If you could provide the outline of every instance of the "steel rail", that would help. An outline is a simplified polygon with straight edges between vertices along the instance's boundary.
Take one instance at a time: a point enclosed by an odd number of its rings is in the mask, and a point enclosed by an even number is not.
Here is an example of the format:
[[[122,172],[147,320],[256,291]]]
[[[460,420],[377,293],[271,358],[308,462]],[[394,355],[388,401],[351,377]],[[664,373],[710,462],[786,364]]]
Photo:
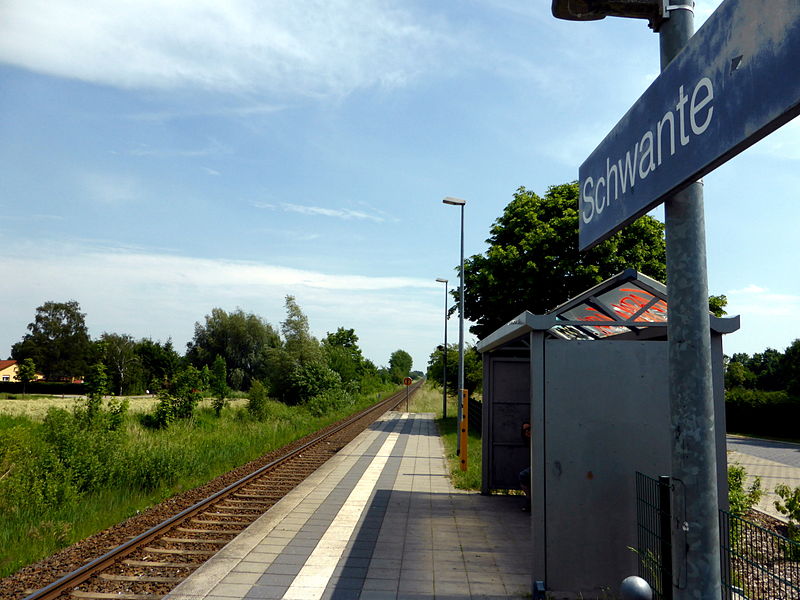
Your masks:
[[[25,597],[24,600],[54,600],[67,590],[74,588],[136,550],[145,543],[157,538],[163,531],[203,510],[218,500],[222,499],[247,483],[344,429],[372,412],[385,411],[398,406],[406,399],[406,391],[402,390],[377,404],[367,408],[352,416],[329,431],[316,437],[288,453],[261,467],[221,490],[187,508],[148,530],[42,588]],[[408,392],[416,391],[423,381],[413,383]]]

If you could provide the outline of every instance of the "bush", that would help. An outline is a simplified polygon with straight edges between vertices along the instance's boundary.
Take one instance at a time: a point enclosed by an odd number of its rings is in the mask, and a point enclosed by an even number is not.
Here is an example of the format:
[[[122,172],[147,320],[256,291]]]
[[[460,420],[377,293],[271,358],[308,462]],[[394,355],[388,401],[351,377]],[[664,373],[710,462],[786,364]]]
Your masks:
[[[264,420],[267,416],[266,404],[268,396],[265,386],[259,380],[254,380],[251,385],[248,396],[247,410],[252,417],[258,420]]]
[[[162,388],[158,393],[158,401],[152,414],[145,414],[141,416],[140,420],[143,426],[150,429],[163,429],[168,427],[176,418],[176,409],[175,411],[176,400],[167,390]]]
[[[782,404],[796,403],[798,400],[792,397],[785,391],[768,391],[756,389],[749,389],[742,387],[734,387],[725,390],[725,402],[732,404],[752,407]]]
[[[797,439],[797,430],[796,423],[800,421],[800,400],[789,395],[784,391],[770,391],[746,389],[741,387],[737,387],[726,390],[725,395],[725,407],[727,427],[728,431],[764,436],[781,437],[791,439]]]
[[[353,398],[348,392],[340,388],[333,388],[320,393],[304,403],[304,405],[311,414],[316,417],[322,416],[328,413],[343,409],[353,404]]]
[[[779,484],[775,489],[775,493],[780,497],[782,501],[775,501],[774,506],[780,513],[788,517],[788,537],[793,541],[800,544],[800,486],[792,489],[786,484]],[[785,548],[788,560],[800,560],[800,545],[789,545]]]
[[[322,362],[310,362],[296,365],[288,376],[287,396],[291,404],[303,403],[326,391],[341,385],[341,379],[339,375]]]
[[[48,444],[58,461],[62,464],[75,488],[80,492],[84,492],[98,489],[108,483],[114,470],[114,465],[123,437],[108,426],[107,413],[90,422],[86,421],[86,414],[78,410],[73,413],[52,407],[48,412],[42,425],[42,439]]]
[[[743,466],[734,463],[728,466],[728,481],[730,513],[741,518],[754,506],[760,501],[763,494],[760,478],[756,477],[749,488],[745,489],[746,472]]]
[[[72,482],[68,469],[56,456],[53,450],[36,431],[20,427],[0,432],[0,514],[10,515],[22,512],[37,513],[48,508],[57,507],[73,503],[78,496],[78,492]]]

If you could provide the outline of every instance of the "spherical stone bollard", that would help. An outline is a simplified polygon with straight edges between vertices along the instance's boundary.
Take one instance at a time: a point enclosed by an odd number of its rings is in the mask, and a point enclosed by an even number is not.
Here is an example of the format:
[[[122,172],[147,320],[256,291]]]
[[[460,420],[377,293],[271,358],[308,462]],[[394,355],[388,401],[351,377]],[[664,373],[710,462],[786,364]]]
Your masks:
[[[652,590],[648,583],[642,578],[635,576],[630,576],[623,580],[620,587],[621,600],[652,600],[653,596]]]

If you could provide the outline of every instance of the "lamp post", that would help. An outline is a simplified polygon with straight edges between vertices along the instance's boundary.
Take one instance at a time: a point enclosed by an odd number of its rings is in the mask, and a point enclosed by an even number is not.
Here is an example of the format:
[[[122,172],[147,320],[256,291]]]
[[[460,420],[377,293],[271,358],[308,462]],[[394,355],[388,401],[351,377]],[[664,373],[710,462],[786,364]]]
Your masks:
[[[717,472],[715,443],[705,234],[702,183],[696,182],[665,200],[665,223],[669,304],[668,339],[672,458],[672,477],[676,484],[672,499],[674,514],[681,515],[672,520],[673,565],[676,565],[673,583],[674,598],[719,598],[721,594],[720,547],[718,516]],[[571,20],[595,20],[610,16],[646,18],[653,29],[659,33],[662,72],[692,36],[694,28],[693,0],[552,0],[552,14],[559,18]]]
[[[464,301],[464,208],[466,201],[462,199],[450,197],[444,197],[443,203],[460,207],[461,211],[460,228],[460,280],[459,303],[459,354],[458,377],[458,416],[457,416],[459,427],[461,427],[464,411]],[[457,454],[461,456],[462,445],[461,441],[462,435],[457,435]],[[462,468],[465,466],[464,459],[466,457],[461,457]]]
[[[445,285],[444,308],[444,335],[443,358],[443,418],[447,418],[447,357],[448,353],[447,346],[447,328],[448,320],[447,307],[448,285],[448,280],[443,278],[437,278],[435,282],[444,283]]]

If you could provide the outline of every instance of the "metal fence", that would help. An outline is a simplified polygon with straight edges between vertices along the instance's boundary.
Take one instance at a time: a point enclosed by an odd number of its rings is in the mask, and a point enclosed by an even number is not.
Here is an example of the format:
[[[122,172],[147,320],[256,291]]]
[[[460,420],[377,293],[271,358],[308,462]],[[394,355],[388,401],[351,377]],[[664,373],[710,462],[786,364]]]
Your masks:
[[[726,511],[720,510],[722,600],[800,600],[800,544]],[[657,480],[637,472],[636,477],[637,509],[637,551],[639,566],[639,576],[646,580],[654,591],[654,600],[672,600],[672,556],[670,544],[670,478],[664,475]]]
[[[637,537],[638,575],[647,581],[653,590],[654,600],[672,600],[672,562],[670,528],[670,476],[662,476],[657,480],[637,472],[636,477],[637,507]]]
[[[777,600],[800,599],[800,543],[793,541],[721,509],[720,514],[720,535],[722,547],[722,570],[723,598],[729,600],[744,598],[753,599],[773,599]]]

